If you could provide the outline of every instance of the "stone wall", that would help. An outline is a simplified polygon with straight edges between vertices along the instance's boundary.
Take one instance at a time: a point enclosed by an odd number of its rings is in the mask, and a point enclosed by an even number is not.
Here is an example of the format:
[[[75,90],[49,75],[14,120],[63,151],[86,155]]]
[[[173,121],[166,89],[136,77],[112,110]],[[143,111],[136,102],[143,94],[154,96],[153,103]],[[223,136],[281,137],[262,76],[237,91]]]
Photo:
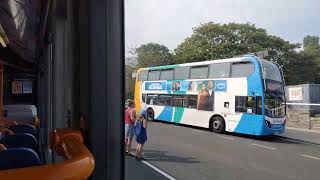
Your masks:
[[[287,108],[287,126],[290,127],[301,128],[305,129],[309,129],[310,124],[309,126],[310,112],[307,110],[301,109]]]
[[[313,117],[314,115],[308,110],[303,109],[287,108],[287,127],[291,127],[298,128],[306,129],[319,130],[320,132],[320,117]]]
[[[311,117],[310,120],[311,120],[311,124],[312,130],[316,130],[320,131],[320,117]]]

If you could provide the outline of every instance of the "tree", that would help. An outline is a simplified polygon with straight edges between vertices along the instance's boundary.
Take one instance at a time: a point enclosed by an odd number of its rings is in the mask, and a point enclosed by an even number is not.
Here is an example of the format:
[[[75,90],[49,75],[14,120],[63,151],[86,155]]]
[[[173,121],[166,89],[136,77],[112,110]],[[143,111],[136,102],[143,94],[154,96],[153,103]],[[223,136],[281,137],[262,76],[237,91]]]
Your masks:
[[[315,56],[305,51],[302,51],[298,53],[296,52],[290,52],[287,57],[287,59],[289,63],[283,68],[287,86],[288,85],[293,85],[309,83],[319,83],[319,66],[318,68],[317,63],[315,60]]]
[[[320,54],[319,41],[319,37],[307,35],[303,40],[304,48],[305,49],[299,52],[293,52],[288,54],[287,57],[288,64],[284,67],[284,72],[287,82],[288,85],[290,85],[308,83],[320,83]]]
[[[174,51],[175,54],[174,59],[176,63],[184,63],[198,61],[211,60],[224,58],[228,58],[240,55],[265,50],[263,51],[268,51],[269,55],[268,59],[277,62],[283,66],[287,63],[285,59],[286,54],[298,46],[297,44],[291,44],[287,41],[284,40],[279,37],[268,35],[265,29],[260,28],[256,28],[254,24],[247,23],[245,24],[234,23],[224,24],[220,24],[212,22],[208,22],[192,29],[194,33],[178,46]]]
[[[173,59],[171,54],[169,50],[166,46],[155,43],[147,43],[149,44],[144,44],[139,47],[134,49],[132,53],[133,53],[135,61],[135,67],[137,68],[154,66],[167,65],[171,64],[173,63]]]
[[[155,43],[148,43],[142,45],[137,48],[133,49],[130,53],[134,56],[128,57],[126,58],[125,63],[126,64],[125,69],[125,80],[126,90],[125,94],[126,98],[133,98],[134,94],[134,86],[135,80],[132,76],[132,72],[133,74],[137,69],[145,67],[157,66],[164,65],[168,65],[173,63],[172,55],[167,47],[163,45]]]
[[[317,49],[318,50],[320,49],[319,38],[320,37],[316,36],[307,35],[303,40],[303,44],[304,50],[313,50]]]
[[[135,80],[132,76],[132,73],[134,73],[134,67],[130,65],[125,65],[125,99],[129,99],[127,98],[133,99],[134,95],[134,88]]]

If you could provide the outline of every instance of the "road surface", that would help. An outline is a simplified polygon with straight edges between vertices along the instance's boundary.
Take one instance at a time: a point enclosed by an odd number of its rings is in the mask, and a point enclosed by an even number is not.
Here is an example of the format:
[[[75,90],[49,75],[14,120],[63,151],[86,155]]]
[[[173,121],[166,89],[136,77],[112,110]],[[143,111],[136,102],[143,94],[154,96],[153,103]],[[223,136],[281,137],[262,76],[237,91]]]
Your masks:
[[[145,146],[144,156],[148,162],[154,165],[177,179],[188,180],[239,179],[251,180],[292,179],[301,179],[305,180],[312,179],[320,179],[320,146],[283,139],[277,137],[257,138],[250,136],[227,134],[219,135],[206,130],[157,122],[149,122],[148,127],[148,140]]]

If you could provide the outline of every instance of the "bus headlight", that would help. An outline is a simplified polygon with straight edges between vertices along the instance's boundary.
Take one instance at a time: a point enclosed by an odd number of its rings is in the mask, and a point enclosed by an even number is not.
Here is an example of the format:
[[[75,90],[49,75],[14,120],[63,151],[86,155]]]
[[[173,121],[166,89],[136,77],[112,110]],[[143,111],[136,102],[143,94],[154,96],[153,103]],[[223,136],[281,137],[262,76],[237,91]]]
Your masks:
[[[269,126],[267,127],[271,128],[271,123],[267,120],[265,120],[266,126]]]

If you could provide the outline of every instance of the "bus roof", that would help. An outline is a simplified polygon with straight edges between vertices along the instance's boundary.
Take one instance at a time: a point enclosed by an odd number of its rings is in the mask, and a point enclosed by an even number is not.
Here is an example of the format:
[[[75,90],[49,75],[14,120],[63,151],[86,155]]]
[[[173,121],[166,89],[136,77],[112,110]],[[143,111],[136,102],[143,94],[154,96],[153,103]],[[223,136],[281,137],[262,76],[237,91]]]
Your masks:
[[[198,66],[211,64],[216,63],[234,62],[240,62],[248,59],[248,57],[253,57],[257,60],[261,60],[259,58],[253,55],[244,55],[244,56],[232,58],[223,59],[213,60],[203,61],[199,62],[195,62],[180,64],[169,65],[159,66],[149,67],[141,68],[138,70],[142,70],[146,69],[151,70],[170,69],[175,68],[177,67],[192,66]]]

